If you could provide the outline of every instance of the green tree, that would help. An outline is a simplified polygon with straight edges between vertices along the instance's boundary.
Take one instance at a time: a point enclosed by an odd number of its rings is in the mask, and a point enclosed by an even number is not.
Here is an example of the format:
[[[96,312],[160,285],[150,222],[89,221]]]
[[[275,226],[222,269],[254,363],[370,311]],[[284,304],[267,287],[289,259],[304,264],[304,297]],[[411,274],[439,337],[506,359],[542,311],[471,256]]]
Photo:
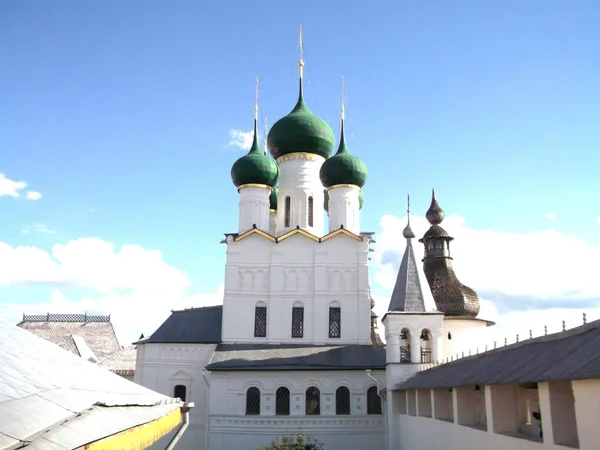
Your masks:
[[[316,440],[299,434],[295,436],[283,436],[280,440],[279,438],[270,444],[261,448],[261,450],[323,450],[323,445]]]

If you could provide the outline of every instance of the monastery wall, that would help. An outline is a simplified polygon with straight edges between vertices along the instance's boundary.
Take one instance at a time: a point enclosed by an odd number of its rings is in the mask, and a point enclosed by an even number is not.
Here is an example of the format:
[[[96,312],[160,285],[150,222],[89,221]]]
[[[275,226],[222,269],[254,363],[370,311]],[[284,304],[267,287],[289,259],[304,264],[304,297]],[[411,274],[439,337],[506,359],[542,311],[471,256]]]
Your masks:
[[[339,234],[321,242],[299,233],[275,243],[256,233],[236,242],[228,238],[227,260],[225,279],[222,339],[224,343],[240,343],[349,344],[370,344],[370,325],[369,254],[369,243],[343,234]],[[264,338],[254,337],[255,306],[267,306],[267,332]],[[341,338],[329,338],[329,310],[332,306],[341,308]],[[292,307],[304,307],[303,337],[291,337]]]
[[[377,384],[363,371],[290,371],[272,372],[256,371],[243,373],[227,372],[213,372],[210,377],[211,392],[226,393],[220,397],[210,397],[210,450],[257,449],[271,442],[277,437],[301,432],[322,442],[325,449],[363,450],[368,449],[383,449],[385,445],[384,416],[380,414],[367,414],[367,390]],[[335,389],[345,385],[350,391],[350,415],[336,415]],[[260,415],[245,415],[246,393],[249,387],[257,387],[261,392]],[[290,393],[290,415],[275,415],[276,410],[275,403],[277,389],[282,386],[288,388]],[[313,386],[320,390],[320,415],[306,415],[306,389]],[[385,382],[385,370],[374,371],[370,372],[378,381],[381,388]]]
[[[171,397],[175,396],[175,386],[180,385],[185,386],[186,396],[186,402],[195,402],[195,406],[190,412],[190,424],[181,439],[177,447],[186,448],[205,449],[207,414],[206,406],[208,402],[207,387],[202,372],[216,348],[216,344],[146,344],[138,346],[135,377],[135,382],[155,391]]]

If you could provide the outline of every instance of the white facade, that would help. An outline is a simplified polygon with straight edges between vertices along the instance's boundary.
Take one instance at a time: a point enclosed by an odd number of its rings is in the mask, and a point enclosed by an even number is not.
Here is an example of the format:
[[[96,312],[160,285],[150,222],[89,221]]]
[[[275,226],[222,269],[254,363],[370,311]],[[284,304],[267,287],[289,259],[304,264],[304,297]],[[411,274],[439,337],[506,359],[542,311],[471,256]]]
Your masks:
[[[269,204],[270,206],[269,197],[272,189],[267,186],[261,185],[247,184],[239,187],[240,200],[239,203],[239,223],[238,232],[243,233],[255,227],[261,230],[268,232],[270,228]]]
[[[441,354],[443,361],[455,359],[458,357],[468,356],[468,352],[477,352],[477,346],[479,342],[486,342],[485,335],[489,326],[494,324],[491,322],[475,318],[469,318],[448,316],[444,318],[443,325],[443,350]],[[483,352],[486,347],[480,347],[478,352]]]
[[[232,235],[227,238],[227,257],[224,295],[222,339],[224,343],[290,343],[311,345],[316,344],[370,344],[369,242],[356,237],[341,233],[320,242],[300,231],[276,242],[257,233],[236,241]],[[267,306],[267,337],[254,337],[254,319],[256,306]],[[329,307],[341,307],[341,337],[329,338]],[[295,306],[304,308],[304,332],[302,337],[291,337],[292,310]]]
[[[328,210],[329,220],[328,219],[330,233],[342,227],[356,234],[360,234],[360,218],[359,209],[360,211],[359,195],[361,190],[358,186],[350,185],[338,185],[330,187],[327,191],[329,196]]]

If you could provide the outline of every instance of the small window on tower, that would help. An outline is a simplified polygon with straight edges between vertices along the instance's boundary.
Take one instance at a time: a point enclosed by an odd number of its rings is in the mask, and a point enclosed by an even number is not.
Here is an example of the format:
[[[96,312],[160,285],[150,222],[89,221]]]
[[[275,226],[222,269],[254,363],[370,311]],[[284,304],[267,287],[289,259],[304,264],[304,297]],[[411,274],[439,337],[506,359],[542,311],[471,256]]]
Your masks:
[[[308,199],[308,225],[309,227],[313,227],[313,202],[314,204],[313,198],[311,195]]]
[[[341,308],[337,307],[329,307],[329,338],[341,338]]]
[[[302,307],[292,307],[292,338],[303,338],[303,330],[304,308]]]
[[[254,337],[266,337],[267,327],[267,310],[266,306],[255,306],[255,324]]]
[[[285,216],[285,222],[284,226],[286,227],[290,227],[291,217],[291,199],[288,195],[285,198],[285,208],[284,212]]]

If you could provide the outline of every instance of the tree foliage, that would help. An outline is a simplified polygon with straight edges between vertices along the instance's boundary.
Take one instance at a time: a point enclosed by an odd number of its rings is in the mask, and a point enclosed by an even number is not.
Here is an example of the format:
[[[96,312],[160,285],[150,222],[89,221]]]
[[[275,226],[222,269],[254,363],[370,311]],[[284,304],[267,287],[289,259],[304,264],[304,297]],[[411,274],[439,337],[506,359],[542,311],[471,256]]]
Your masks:
[[[261,448],[261,450],[323,450],[323,445],[316,440],[299,434],[294,436],[284,436],[275,440],[275,441],[268,445]]]

